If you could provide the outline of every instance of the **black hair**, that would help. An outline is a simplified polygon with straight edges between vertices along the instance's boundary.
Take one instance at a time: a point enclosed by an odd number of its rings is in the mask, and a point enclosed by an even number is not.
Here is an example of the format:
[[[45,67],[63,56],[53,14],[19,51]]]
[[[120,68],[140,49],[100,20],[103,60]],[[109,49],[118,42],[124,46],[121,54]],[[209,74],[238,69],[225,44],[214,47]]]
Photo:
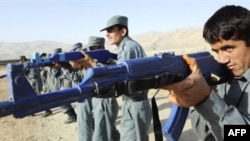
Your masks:
[[[41,53],[40,58],[45,57],[48,55],[45,53]]]
[[[226,5],[215,12],[207,21],[204,26],[203,31],[203,37],[208,43],[213,44],[223,39],[226,40],[231,40],[229,39],[236,40],[241,40],[245,41],[246,45],[246,46],[250,46],[250,11],[244,7],[232,5]]]
[[[21,55],[19,58],[19,60],[22,60],[27,61],[27,59],[25,55]]]
[[[79,43],[75,43],[74,46],[76,48],[82,48],[82,46],[83,46],[81,42],[77,42]]]

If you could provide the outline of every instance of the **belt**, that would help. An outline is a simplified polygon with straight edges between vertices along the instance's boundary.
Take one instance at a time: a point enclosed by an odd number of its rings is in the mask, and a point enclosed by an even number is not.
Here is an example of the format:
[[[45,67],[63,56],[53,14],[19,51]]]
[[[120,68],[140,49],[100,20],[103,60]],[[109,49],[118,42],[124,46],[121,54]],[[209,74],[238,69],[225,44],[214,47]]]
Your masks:
[[[144,91],[141,91],[137,92],[133,94],[128,96],[129,95],[125,95],[123,98],[124,101],[142,101],[148,99],[148,94]]]

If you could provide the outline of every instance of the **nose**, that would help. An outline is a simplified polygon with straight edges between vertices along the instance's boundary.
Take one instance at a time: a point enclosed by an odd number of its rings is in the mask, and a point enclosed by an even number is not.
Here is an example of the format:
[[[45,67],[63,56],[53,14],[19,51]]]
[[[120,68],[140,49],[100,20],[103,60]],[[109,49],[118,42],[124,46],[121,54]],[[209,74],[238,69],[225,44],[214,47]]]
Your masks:
[[[225,53],[219,52],[217,55],[218,62],[222,64],[224,64],[228,63],[230,59],[229,58]]]

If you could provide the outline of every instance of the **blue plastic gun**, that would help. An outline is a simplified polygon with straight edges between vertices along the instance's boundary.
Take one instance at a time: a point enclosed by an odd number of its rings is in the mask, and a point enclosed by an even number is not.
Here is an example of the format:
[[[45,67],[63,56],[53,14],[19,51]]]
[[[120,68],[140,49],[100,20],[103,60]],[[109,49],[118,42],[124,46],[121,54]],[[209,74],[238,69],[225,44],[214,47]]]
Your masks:
[[[36,63],[38,66],[41,65],[46,64],[54,62],[69,62],[71,60],[76,60],[84,57],[82,53],[79,51],[75,51],[77,52],[72,52],[56,53],[51,56],[47,58],[40,58],[40,56],[38,52],[33,53],[33,56],[31,60],[31,63],[35,65]],[[108,59],[112,59],[117,60],[117,54],[112,53],[107,50],[103,49],[98,49],[100,50],[95,50],[87,51],[88,54],[93,58],[97,59],[97,61],[101,63],[105,63]]]

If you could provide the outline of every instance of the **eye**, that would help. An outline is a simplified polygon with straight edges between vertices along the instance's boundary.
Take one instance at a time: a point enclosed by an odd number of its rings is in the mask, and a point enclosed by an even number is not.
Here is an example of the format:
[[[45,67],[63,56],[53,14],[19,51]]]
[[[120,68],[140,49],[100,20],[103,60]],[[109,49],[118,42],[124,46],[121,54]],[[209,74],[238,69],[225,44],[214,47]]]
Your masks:
[[[233,51],[234,47],[232,46],[225,46],[221,48],[222,51],[231,52]]]
[[[108,28],[107,31],[108,33],[112,33],[112,29],[110,28]]]
[[[218,50],[214,49],[212,49],[213,52],[218,53]]]

